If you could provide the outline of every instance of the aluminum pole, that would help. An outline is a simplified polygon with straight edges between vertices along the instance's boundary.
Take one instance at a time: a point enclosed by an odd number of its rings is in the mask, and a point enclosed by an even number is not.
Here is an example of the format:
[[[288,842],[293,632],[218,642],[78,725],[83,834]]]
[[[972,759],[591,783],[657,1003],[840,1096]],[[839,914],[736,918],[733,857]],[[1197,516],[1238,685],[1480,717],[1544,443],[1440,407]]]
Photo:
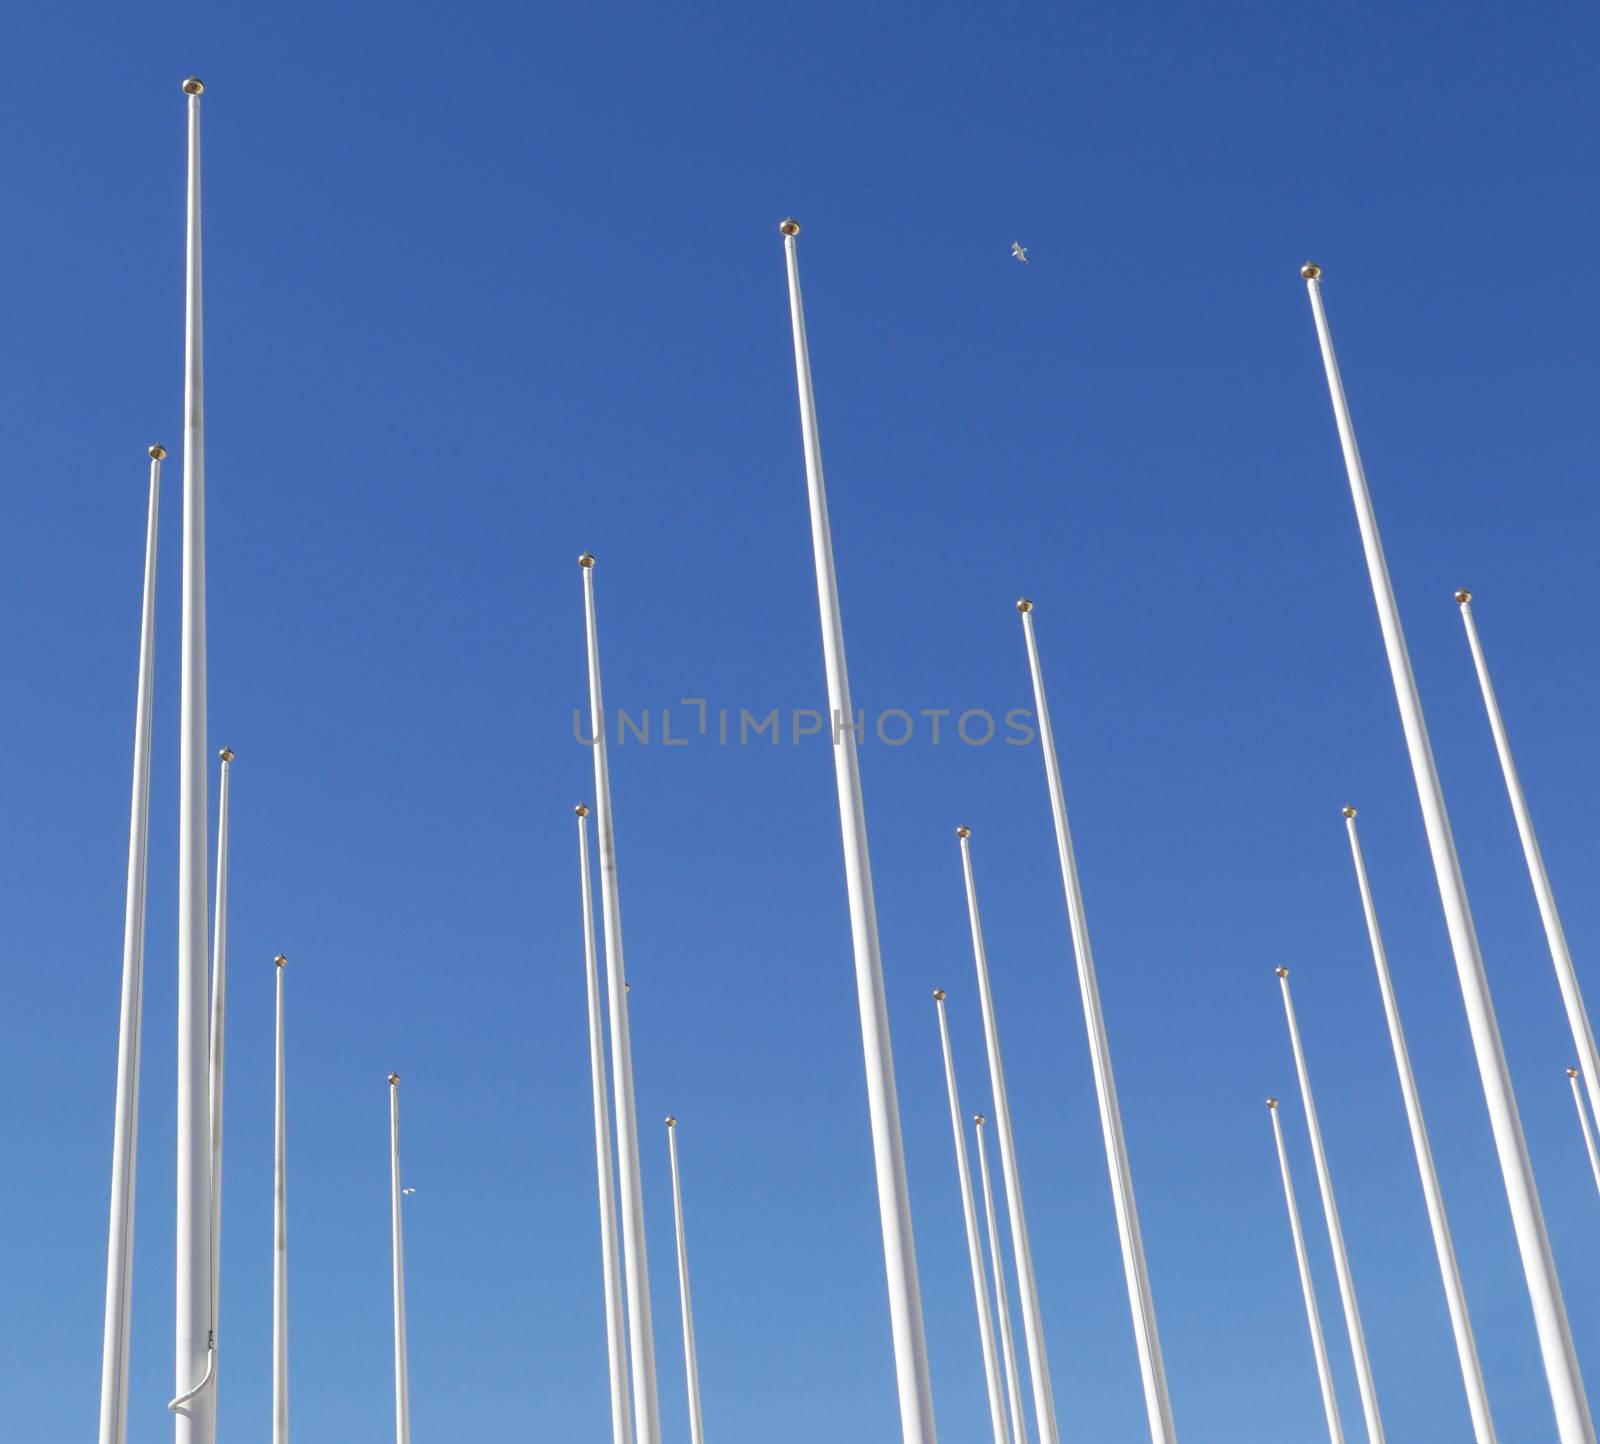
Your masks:
[[[970,853],[970,829],[963,825],[956,829],[960,847],[968,914],[978,983],[1000,1155],[1015,1259],[1037,1428],[1041,1444],[1058,1444],[1059,1438],[1038,1293],[1023,1202],[1000,1047]]]
[[[676,1135],[677,1119],[669,1114],[665,1120],[668,1136],[673,1195],[681,1311],[691,1444],[704,1444],[704,1434],[684,1223]]]
[[[392,1291],[394,1336],[395,1415],[397,1444],[410,1444],[409,1387],[406,1330],[402,1204],[403,1198],[400,1167],[399,1136],[398,1073],[388,1075],[390,1099],[391,1160]]]
[[[155,596],[159,531],[160,468],[166,449],[157,443],[147,449],[150,460],[132,773],[132,793],[125,907],[124,937],[100,1401],[99,1444],[124,1444],[126,1432],[141,1045],[155,627]]]
[[[937,988],[933,994],[936,1006],[969,1259],[995,1444],[1010,1444],[1005,1413],[1004,1391],[989,1301],[989,1293],[974,1201],[969,1163],[945,1010],[945,991]]]
[[[274,957],[276,981],[274,1227],[273,1388],[273,1421],[272,1444],[288,1444],[288,1369],[286,1219],[286,1132],[284,1042],[284,972],[286,957],[280,953]]]
[[[1300,270],[1308,291],[1378,615],[1437,882],[1527,1286],[1561,1444],[1596,1444],[1596,1438],[1529,1156],[1419,696],[1321,296],[1321,268],[1310,261]]]
[[[1434,1243],[1477,1444],[1495,1444],[1496,1434],[1451,1234],[1403,1029],[1356,826],[1356,808],[1347,805],[1343,810],[1371,948]]]
[[[987,1156],[984,1129],[987,1121],[984,1114],[973,1115],[985,1209],[985,1215],[1003,1361],[1005,1368],[1010,1429],[1014,1444],[1028,1444],[1029,1437],[1027,1432],[1002,1251]]]
[[[208,1060],[210,1140],[210,1257],[212,1361],[211,1406],[215,1425],[218,1363],[217,1347],[220,1292],[220,1250],[223,1148],[223,1099],[227,981],[227,904],[229,809],[231,789],[231,767],[235,754],[225,746],[219,753],[220,769],[216,883],[210,999]]]
[[[613,1444],[631,1444],[632,1432],[625,1317],[618,1254],[616,1199],[612,1160],[613,1140],[609,1111],[602,1004],[600,995],[587,836],[588,805],[580,803],[574,808],[577,817],[591,1071],[607,1349]]]
[[[1278,1111],[1278,1099],[1268,1097],[1267,1104],[1271,1117],[1298,1268],[1326,1419],[1332,1444],[1345,1444],[1341,1421],[1333,1384],[1325,1337],[1323,1331]]]
[[[662,1444],[642,1188],[621,924],[616,845],[610,787],[593,584],[595,558],[586,552],[578,558],[583,577],[600,871],[618,1154],[618,1169],[622,1208],[621,1223],[637,1444]]]
[[[1578,1085],[1579,1070],[1570,1066],[1566,1071],[1572,1091],[1583,1137],[1597,1188],[1600,1189],[1600,1152],[1597,1152],[1595,1140],[1588,1115]]]
[[[779,225],[784,238],[791,321],[826,678],[834,735],[833,756],[838,799],[891,1326],[897,1377],[903,1444],[935,1444],[936,1432],[883,975],[862,790],[822,462],[797,257],[798,222],[788,218]]]
[[[1068,819],[1064,792],[1033,627],[1033,603],[1025,598],[1018,601],[1038,717],[1040,737],[1086,1029],[1132,1323],[1152,1444],[1176,1444],[1176,1433],[1129,1160],[1086,918],[1086,910]]]

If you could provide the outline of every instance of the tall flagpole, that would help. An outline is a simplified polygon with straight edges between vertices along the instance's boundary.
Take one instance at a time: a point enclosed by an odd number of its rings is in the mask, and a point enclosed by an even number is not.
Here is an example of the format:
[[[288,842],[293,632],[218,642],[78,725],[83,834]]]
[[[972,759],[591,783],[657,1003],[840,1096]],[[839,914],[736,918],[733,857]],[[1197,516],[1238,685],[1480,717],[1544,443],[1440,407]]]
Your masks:
[[[1009,1422],[1014,1444],[1028,1444],[1028,1439],[1001,1245],[987,1156],[984,1128],[988,1120],[980,1113],[973,1116],[985,1209],[985,1216],[1003,1360],[1006,1375]]]
[[[853,710],[850,693],[797,258],[798,222],[788,218],[779,225],[784,241],[796,372],[826,678],[834,733],[833,753],[839,808],[891,1325],[897,1377],[903,1444],[934,1444],[936,1432],[881,959]]]
[[[1596,1186],[1600,1190],[1600,1154],[1597,1150],[1594,1135],[1578,1084],[1579,1070],[1574,1067],[1569,1067],[1566,1072],[1573,1095],[1579,1121]]]
[[[1344,1436],[1313,1282],[1278,1111],[1278,1099],[1268,1097],[1266,1101],[1271,1117],[1298,1268],[1324,1408],[1331,1444],[1345,1444]]]
[[[286,957],[280,953],[274,957],[276,980],[274,1231],[273,1381],[273,1421],[272,1444],[288,1444],[288,1407],[286,1209],[286,1132],[284,1042],[284,972]]]
[[[100,1405],[99,1444],[124,1444],[126,1432],[141,1040],[155,628],[155,594],[159,529],[160,468],[166,449],[158,443],[147,448],[150,461],[133,756],[133,776],[125,910],[124,939]]]
[[[207,899],[206,656],[203,340],[201,237],[200,99],[204,86],[192,76],[183,82],[188,114],[186,257],[183,582],[181,657],[178,948],[178,999],[175,1372],[175,1444],[215,1444],[214,1396],[208,1386],[214,1371],[210,1231],[211,1179],[207,1018]]]
[[[390,1091],[391,1158],[392,1295],[393,1303],[396,1444],[410,1444],[409,1386],[406,1332],[402,1204],[403,1198],[400,1169],[398,1088],[400,1081],[398,1073],[388,1075]]]
[[[1073,946],[1134,1335],[1152,1444],[1176,1444],[1176,1433],[1129,1160],[1086,918],[1086,910],[1068,821],[1064,791],[1033,628],[1033,603],[1025,598],[1018,602],[1028,657]]]
[[[963,825],[957,828],[988,1059],[991,1088],[1018,1283],[1035,1411],[1036,1427],[1041,1444],[1058,1444],[1059,1438],[1038,1293],[1024,1208],[1014,1139],[970,853],[970,829]]]
[[[683,1213],[676,1134],[677,1119],[669,1114],[665,1120],[668,1135],[673,1195],[682,1324],[691,1444],[704,1444],[704,1434]]]
[[[578,560],[583,575],[600,871],[618,1154],[619,1186],[623,1204],[621,1223],[637,1444],[660,1444],[661,1434],[640,1163],[620,911],[620,900],[613,812],[611,801],[593,583],[595,557],[585,552]]]
[[[216,1418],[218,1321],[220,1293],[220,1249],[223,1149],[223,1099],[227,981],[227,899],[229,812],[233,751],[225,746],[219,753],[220,770],[216,884],[213,935],[208,1054],[210,1142],[210,1255],[212,1364],[211,1403],[213,1427]]]
[[[1463,589],[1454,594],[1462,618],[1527,867],[1558,982],[1591,1108],[1600,1116],[1600,1056],[1531,817],[1473,617],[1470,591]]]
[[[1457,1260],[1390,973],[1356,827],[1356,808],[1347,805],[1343,810],[1370,943],[1428,1215],[1477,1444],[1495,1444],[1496,1435]]]
[[[1311,1143],[1325,1220],[1331,1244],[1342,1306],[1355,1365],[1369,1444],[1384,1444],[1384,1434],[1369,1357],[1345,1243],[1290,990],[1288,968],[1279,965],[1275,971],[1280,984],[1292,1048]]]
[[[1596,1444],[1596,1438],[1518,1110],[1417,688],[1322,300],[1320,267],[1308,261],[1301,271],[1309,295],[1367,565],[1471,1035],[1526,1281],[1561,1444]]]
[[[967,1243],[995,1444],[1009,1444],[1002,1380],[989,1302],[988,1287],[979,1234],[968,1158],[945,1010],[945,991],[937,988],[933,994],[937,1012]]]
[[[581,803],[575,806],[578,832],[591,1069],[608,1364],[613,1444],[631,1444],[632,1426],[622,1285],[619,1272],[615,1189],[612,1160],[613,1138],[610,1122],[602,1012],[599,984],[587,837],[588,806]]]

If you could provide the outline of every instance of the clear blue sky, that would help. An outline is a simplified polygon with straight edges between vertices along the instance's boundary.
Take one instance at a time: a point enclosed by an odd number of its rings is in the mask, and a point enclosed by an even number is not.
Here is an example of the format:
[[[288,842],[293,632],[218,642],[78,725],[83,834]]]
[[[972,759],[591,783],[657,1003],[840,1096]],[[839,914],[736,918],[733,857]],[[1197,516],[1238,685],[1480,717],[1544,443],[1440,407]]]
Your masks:
[[[292,1412],[301,1439],[390,1439],[386,1074],[404,1075],[414,1433],[419,1440],[602,1439],[608,1432],[572,805],[593,788],[570,710],[584,700],[581,589],[575,554],[600,558],[597,581],[609,701],[825,706],[777,219],[795,214],[857,702],[998,711],[1029,701],[1014,600],[1032,594],[1182,1438],[1187,1444],[1275,1444],[1323,1429],[1263,1100],[1282,1094],[1348,1425],[1358,1411],[1272,967],[1293,968],[1381,1397],[1393,1439],[1466,1438],[1469,1432],[1339,816],[1359,805],[1368,855],[1504,1444],[1552,1431],[1525,1295],[1379,642],[1298,264],[1327,267],[1326,293],[1477,915],[1580,1354],[1600,1371],[1600,1204],[1570,1106],[1567,1034],[1450,591],[1471,585],[1578,966],[1595,998],[1594,87],[1589,6],[300,6],[196,17],[175,7],[33,7],[9,16],[0,374],[7,413],[7,565],[0,570],[0,920],[8,949],[0,1051],[0,1412],[9,1438],[87,1438],[95,1426],[146,445],[172,447],[164,496],[131,1444],[167,1439],[171,1388],[183,75],[205,78],[211,745],[235,748],[221,1426],[230,1441],[269,1435],[272,954],[289,955]],[[892,1370],[834,795],[827,746],[625,748],[612,756],[666,1437],[686,1441],[664,1130],[680,1129],[709,1439],[878,1444],[897,1437]],[[988,1429],[930,991],[947,988],[968,1111],[988,1104],[953,832],[972,826],[1059,1412],[1068,1439],[1139,1441],[1140,1394],[1038,749],[915,744],[862,757],[940,1436],[964,1444]]]

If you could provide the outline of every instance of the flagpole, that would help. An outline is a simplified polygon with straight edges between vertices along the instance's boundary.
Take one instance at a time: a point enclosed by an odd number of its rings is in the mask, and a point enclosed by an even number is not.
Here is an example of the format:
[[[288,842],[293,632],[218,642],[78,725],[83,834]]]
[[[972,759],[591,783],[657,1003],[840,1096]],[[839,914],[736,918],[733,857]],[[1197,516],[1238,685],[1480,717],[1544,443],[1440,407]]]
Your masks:
[[[227,888],[229,820],[232,750],[226,747],[219,752],[220,770],[215,907],[214,911],[208,1058],[210,1139],[210,1251],[212,1366],[211,1407],[214,1427],[217,1407],[217,1349],[220,1290],[220,1249],[223,1145],[223,1101],[227,967]]]
[[[613,812],[611,800],[593,582],[595,558],[586,552],[578,560],[583,576],[599,853],[618,1155],[619,1186],[622,1199],[621,1226],[637,1444],[662,1444],[634,1086],[620,913],[620,900]]]
[[[1370,943],[1428,1215],[1477,1444],[1495,1444],[1496,1434],[1458,1264],[1396,999],[1357,830],[1355,808],[1347,805],[1343,810]]]
[[[1309,261],[1301,270],[1308,291],[1377,610],[1440,895],[1526,1281],[1561,1444],[1597,1444],[1524,1134],[1422,709],[1321,296],[1321,268]]]
[[[1028,1444],[1028,1439],[1001,1245],[987,1156],[984,1129],[987,1121],[984,1114],[973,1115],[985,1208],[985,1215],[1002,1353],[1006,1376],[1009,1419],[1013,1444]]]
[[[286,1133],[284,1043],[284,970],[287,959],[280,952],[274,959],[276,977],[274,1231],[273,1384],[273,1425],[272,1444],[288,1444],[287,1268],[286,1249]]]
[[[1332,1444],[1346,1444],[1332,1379],[1331,1370],[1306,1248],[1278,1111],[1278,1100],[1270,1097],[1266,1100],[1271,1117],[1295,1251],[1326,1419]]]
[[[1597,1150],[1594,1135],[1578,1084],[1579,1070],[1570,1066],[1566,1071],[1571,1088],[1586,1148],[1597,1188],[1600,1189],[1600,1154]]]
[[[1352,1274],[1345,1243],[1290,990],[1288,968],[1280,966],[1274,970],[1280,983],[1294,1060],[1300,1086],[1326,1224],[1332,1250],[1342,1306],[1355,1365],[1369,1444],[1384,1444],[1384,1432]]]
[[[178,870],[178,997],[175,1372],[178,1395],[168,1406],[175,1414],[175,1444],[215,1444],[214,1398],[208,1388],[215,1366],[210,1272],[211,1192],[206,959],[208,935],[207,899],[206,658],[203,343],[201,232],[200,98],[205,87],[196,77],[185,79],[188,128],[185,304],[184,497],[180,728],[180,788]]]
[[[834,562],[797,257],[798,221],[782,221],[814,559],[830,712],[834,723],[833,757],[838,798],[891,1325],[897,1378],[903,1444],[934,1444],[936,1432],[883,975],[855,731]]]
[[[1061,776],[1033,627],[1033,603],[1025,598],[1017,602],[1025,638],[1073,946],[1134,1335],[1152,1444],[1176,1444],[1176,1433],[1129,1160],[1087,923],[1084,897],[1076,865]]]
[[[1455,593],[1470,648],[1526,864],[1558,982],[1591,1108],[1600,1116],[1600,1056],[1539,844],[1482,648],[1471,607],[1472,593],[1462,588]]]
[[[126,891],[123,958],[102,1364],[99,1444],[124,1444],[126,1433],[140,1070],[155,630],[155,595],[159,530],[160,471],[166,448],[158,444],[148,447],[150,461],[132,774],[132,794]]]
[[[691,1444],[704,1444],[704,1434],[683,1212],[676,1135],[677,1119],[669,1114],[665,1120],[668,1135],[676,1233],[678,1268]]]
[[[994,1439],[996,1444],[1009,1444],[1002,1380],[994,1333],[965,1139],[945,1010],[945,991],[937,988],[933,994],[936,1005],[968,1250]]]
[[[407,1355],[404,1277],[402,1201],[399,1143],[398,1073],[388,1075],[390,1091],[391,1156],[392,1295],[393,1303],[396,1440],[398,1444],[410,1444],[409,1387]]]
[[[963,825],[957,828],[986,1045],[993,1104],[1018,1283],[1035,1413],[1035,1422],[1041,1444],[1058,1444],[1059,1438],[1038,1293],[1023,1202],[1017,1158],[970,853],[970,829]]]
[[[622,1285],[618,1269],[616,1201],[612,1159],[613,1138],[609,1114],[604,1037],[593,913],[587,831],[588,806],[581,803],[574,808],[577,818],[591,1069],[607,1349],[613,1444],[631,1444],[632,1426]]]

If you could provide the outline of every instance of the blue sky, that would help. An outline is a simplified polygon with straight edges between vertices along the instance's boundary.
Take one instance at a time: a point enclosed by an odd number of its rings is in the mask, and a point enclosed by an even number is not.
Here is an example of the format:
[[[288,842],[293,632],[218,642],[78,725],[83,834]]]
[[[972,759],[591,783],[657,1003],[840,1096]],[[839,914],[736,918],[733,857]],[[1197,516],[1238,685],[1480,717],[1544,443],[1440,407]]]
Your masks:
[[[9,1434],[82,1439],[94,1428],[102,1302],[146,445],[174,450],[164,490],[131,1444],[166,1438],[171,1388],[183,75],[205,78],[211,746],[238,752],[234,781],[221,1419],[226,1438],[269,1436],[272,954],[289,956],[291,1410],[299,1436],[363,1442],[390,1438],[386,1074],[404,1075],[411,1370],[416,1437],[602,1440],[608,1432],[572,804],[591,796],[570,710],[585,700],[577,554],[596,574],[608,701],[638,708],[825,706],[777,220],[797,215],[853,685],[868,710],[1028,705],[1016,597],[1034,597],[1179,1428],[1187,1444],[1316,1439],[1322,1426],[1263,1097],[1282,1097],[1348,1426],[1360,1431],[1272,966],[1287,961],[1295,989],[1388,1428],[1395,1438],[1467,1437],[1469,1429],[1338,807],[1355,801],[1504,1444],[1550,1437],[1549,1408],[1301,284],[1311,254],[1327,268],[1326,294],[1465,866],[1580,1356],[1600,1350],[1596,1200],[1562,1073],[1571,1049],[1451,593],[1478,594],[1478,616],[1581,976],[1600,992],[1592,821],[1593,327],[1583,278],[1596,242],[1592,8],[300,6],[211,14],[40,6],[9,17],[1,348],[10,483],[7,565],[0,570],[0,907],[10,959],[0,1053],[0,1399]],[[663,1114],[678,1115],[708,1438],[877,1444],[896,1435],[896,1412],[836,813],[826,744],[627,746],[612,756],[662,1392],[667,1439],[686,1440]],[[985,1438],[987,1419],[930,989],[950,990],[949,1017],[968,1111],[988,1105],[953,826],[971,827],[1059,1412],[1067,1438],[1136,1442],[1146,1436],[1038,749],[869,744],[862,757],[940,1437]]]

